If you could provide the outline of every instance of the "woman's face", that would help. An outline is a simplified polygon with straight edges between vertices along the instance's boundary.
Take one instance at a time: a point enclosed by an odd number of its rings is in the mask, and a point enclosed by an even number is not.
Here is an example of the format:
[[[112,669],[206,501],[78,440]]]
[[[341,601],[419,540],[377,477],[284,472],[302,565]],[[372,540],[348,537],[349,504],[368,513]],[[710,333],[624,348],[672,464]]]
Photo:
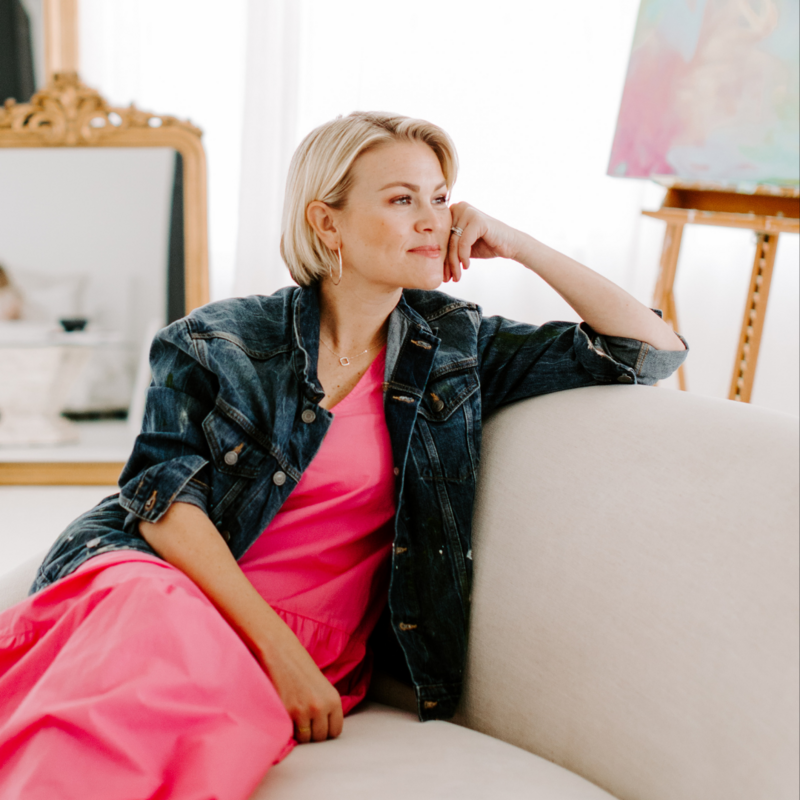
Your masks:
[[[441,284],[451,225],[451,215],[447,202],[447,188],[439,161],[430,147],[419,142],[397,142],[380,146],[361,155],[353,165],[353,183],[344,208],[334,213],[342,244],[343,270],[349,273],[348,282],[355,278],[384,289],[411,288],[434,289]]]

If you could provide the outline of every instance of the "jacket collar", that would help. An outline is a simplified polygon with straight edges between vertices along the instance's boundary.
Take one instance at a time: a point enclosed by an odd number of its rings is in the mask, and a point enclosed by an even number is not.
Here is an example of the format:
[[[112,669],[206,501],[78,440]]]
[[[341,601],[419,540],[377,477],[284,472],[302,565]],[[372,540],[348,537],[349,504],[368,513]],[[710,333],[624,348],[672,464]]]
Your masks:
[[[293,359],[294,370],[309,400],[319,403],[324,396],[324,391],[318,379],[317,370],[319,350],[320,317],[319,288],[317,283],[297,289],[293,300],[292,335],[295,348]],[[397,371],[397,363],[406,340],[413,335],[416,343],[424,342],[430,346],[431,356],[435,353],[440,341],[424,318],[409,304],[404,291],[390,317],[387,341],[386,376],[388,382]]]
[[[307,396],[312,402],[319,403],[325,395],[317,374],[317,367],[319,352],[320,315],[318,285],[313,284],[309,287],[300,287],[295,293],[292,318],[292,336],[294,343],[293,366],[296,374]]]

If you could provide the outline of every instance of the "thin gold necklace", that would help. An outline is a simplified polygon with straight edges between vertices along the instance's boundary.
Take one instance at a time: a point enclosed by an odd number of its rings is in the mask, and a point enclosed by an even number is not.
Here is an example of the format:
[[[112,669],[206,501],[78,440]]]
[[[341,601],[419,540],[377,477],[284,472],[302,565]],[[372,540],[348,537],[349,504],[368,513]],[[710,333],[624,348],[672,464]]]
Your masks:
[[[350,365],[351,361],[382,345],[384,343],[380,342],[353,356],[345,356],[335,352],[325,341],[320,335],[320,341],[333,355],[337,357],[341,366],[346,367]]]

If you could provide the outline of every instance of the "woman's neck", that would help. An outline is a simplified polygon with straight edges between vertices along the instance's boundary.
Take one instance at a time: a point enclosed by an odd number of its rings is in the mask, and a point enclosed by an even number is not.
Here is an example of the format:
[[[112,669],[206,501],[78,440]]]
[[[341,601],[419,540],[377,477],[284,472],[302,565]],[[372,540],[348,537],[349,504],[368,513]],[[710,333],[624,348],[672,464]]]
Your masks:
[[[351,354],[373,346],[385,340],[389,317],[399,301],[403,290],[397,289],[387,292],[382,292],[371,287],[357,286],[343,280],[338,286],[326,279],[320,284],[320,338],[337,353]]]

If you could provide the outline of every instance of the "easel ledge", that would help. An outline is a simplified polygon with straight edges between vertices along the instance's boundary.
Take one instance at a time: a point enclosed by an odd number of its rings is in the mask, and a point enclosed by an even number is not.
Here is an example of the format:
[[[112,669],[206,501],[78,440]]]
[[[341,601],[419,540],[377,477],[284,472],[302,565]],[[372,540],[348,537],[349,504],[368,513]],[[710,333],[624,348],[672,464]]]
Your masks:
[[[646,216],[665,221],[667,225],[653,304],[662,310],[665,318],[675,329],[679,328],[673,290],[684,225],[694,224],[754,230],[757,235],[757,245],[728,398],[740,402],[750,402],[767,305],[779,233],[800,233],[800,188],[765,185],[742,187],[711,183],[683,182],[668,177],[653,179],[668,188],[660,210],[641,212]],[[681,367],[678,373],[679,385],[682,391],[687,389],[685,370]]]

